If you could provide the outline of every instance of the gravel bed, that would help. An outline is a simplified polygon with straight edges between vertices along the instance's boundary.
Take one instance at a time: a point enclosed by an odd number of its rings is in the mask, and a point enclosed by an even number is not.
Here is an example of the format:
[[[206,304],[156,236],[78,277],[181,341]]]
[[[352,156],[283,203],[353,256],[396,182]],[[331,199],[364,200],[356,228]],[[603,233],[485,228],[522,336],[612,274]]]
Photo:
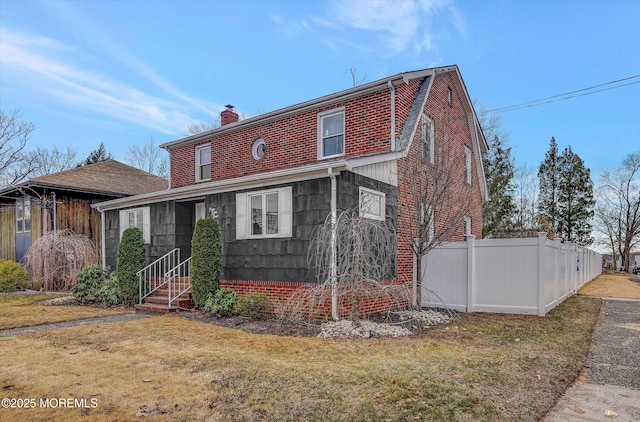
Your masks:
[[[326,323],[321,326],[321,331],[317,336],[324,338],[351,338],[390,337],[398,337],[409,336],[413,332],[401,324],[380,323],[367,320],[361,320],[356,326],[351,320],[341,320],[339,321]],[[450,322],[451,318],[447,315],[437,311],[431,310],[424,310],[422,311],[403,311],[394,313],[399,317],[401,322],[419,322],[423,327],[429,327]]]
[[[43,304],[41,305],[50,306],[70,305],[74,305],[78,304],[78,303],[74,296],[65,296],[63,297],[47,300],[39,303]]]

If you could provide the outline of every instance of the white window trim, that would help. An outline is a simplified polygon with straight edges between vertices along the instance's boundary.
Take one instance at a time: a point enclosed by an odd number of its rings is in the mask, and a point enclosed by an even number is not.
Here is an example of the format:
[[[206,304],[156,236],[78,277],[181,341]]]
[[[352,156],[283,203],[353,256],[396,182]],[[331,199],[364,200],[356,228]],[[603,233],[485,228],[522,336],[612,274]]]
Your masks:
[[[359,213],[360,217],[376,220],[384,221],[386,217],[385,206],[386,208],[386,193],[362,187],[359,187]],[[381,215],[378,215],[369,213],[365,206],[363,204],[363,194],[368,194],[373,195],[380,198],[380,205]]]
[[[249,239],[276,238],[287,238],[292,237],[292,207],[292,187],[286,187],[257,191],[245,192],[236,194],[236,240]],[[250,201],[252,196],[261,195],[266,195],[272,193],[278,193],[278,233],[274,234],[251,235],[251,219],[250,212],[251,206]]]
[[[206,219],[206,213],[205,204],[206,203],[202,202],[200,203],[196,203],[195,206],[195,222],[197,223],[198,220],[202,219]]]
[[[428,115],[423,113],[422,116],[422,120],[421,133],[422,139],[423,157],[424,160],[425,156],[425,148],[428,143],[428,150],[429,154],[428,161],[430,164],[434,164],[435,162],[434,148],[435,144],[434,140],[435,136],[435,132],[434,121]]]
[[[317,154],[318,160],[330,159],[333,158],[343,156],[345,155],[346,145],[346,121],[344,115],[344,107],[339,107],[318,113],[317,118]],[[342,136],[343,140],[342,149],[342,153],[326,156],[323,155],[323,119],[338,114],[343,114],[343,129]]]
[[[472,153],[470,148],[466,146],[465,147],[465,180],[467,184],[471,185],[472,183]]]
[[[200,151],[208,148],[209,149],[210,149],[212,144],[209,143],[205,144],[196,146],[195,151],[195,176],[196,182],[211,180],[211,177],[207,178],[200,178],[200,168],[202,164],[200,162]],[[210,155],[210,161],[209,165],[212,166],[211,163],[211,153]]]
[[[143,228],[142,230],[144,243],[147,244],[151,243],[150,228],[151,227],[150,220],[150,207],[139,207],[141,208],[136,208],[121,210],[119,211],[120,229],[120,239],[124,231],[128,226],[128,215],[132,212],[136,214],[138,211],[142,211],[143,215]]]

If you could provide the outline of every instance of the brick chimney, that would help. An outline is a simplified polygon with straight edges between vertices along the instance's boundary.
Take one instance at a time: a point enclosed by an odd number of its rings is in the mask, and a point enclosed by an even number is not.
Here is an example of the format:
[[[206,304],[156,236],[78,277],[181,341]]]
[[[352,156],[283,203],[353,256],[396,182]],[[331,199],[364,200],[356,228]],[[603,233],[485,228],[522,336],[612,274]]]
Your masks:
[[[228,124],[237,122],[239,117],[238,114],[233,111],[234,106],[230,105],[225,105],[226,109],[221,112],[221,126],[227,125]]]

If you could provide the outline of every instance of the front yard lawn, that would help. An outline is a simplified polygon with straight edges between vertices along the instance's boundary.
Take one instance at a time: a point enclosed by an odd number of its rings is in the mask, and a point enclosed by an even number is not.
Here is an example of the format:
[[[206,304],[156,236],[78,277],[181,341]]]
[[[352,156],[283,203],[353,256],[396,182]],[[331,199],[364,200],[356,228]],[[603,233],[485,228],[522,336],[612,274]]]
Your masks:
[[[40,302],[64,296],[62,295],[38,294],[29,295],[17,294],[15,295],[0,295],[0,330],[28,326],[45,324],[87,318],[117,314],[125,312],[124,308],[119,309],[99,308],[84,306],[45,306],[40,304]]]
[[[545,317],[477,314],[459,316],[450,324],[436,328],[423,335],[403,338],[331,339],[255,335],[175,316],[161,316],[140,320],[57,329],[0,338],[0,389],[4,398],[78,398],[82,408],[38,407],[31,409],[0,409],[0,420],[131,420],[232,421],[449,421],[537,421],[553,406],[557,398],[579,374],[589,348],[591,333],[602,302],[598,298],[572,297]]]

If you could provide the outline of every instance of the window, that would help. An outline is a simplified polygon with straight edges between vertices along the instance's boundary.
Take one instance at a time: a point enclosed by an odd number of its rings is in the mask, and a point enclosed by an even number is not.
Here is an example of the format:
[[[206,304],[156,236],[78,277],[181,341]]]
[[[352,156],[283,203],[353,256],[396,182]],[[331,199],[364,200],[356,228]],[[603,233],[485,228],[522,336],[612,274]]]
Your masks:
[[[150,211],[149,207],[141,207],[143,208],[129,209],[120,211],[120,237],[125,229],[135,227],[141,230],[143,234],[143,239],[145,243],[150,243]]]
[[[434,142],[435,134],[434,121],[425,114],[422,115],[421,135],[422,139],[423,155],[423,160],[427,163],[434,164]]]
[[[452,97],[453,95],[451,87],[448,86],[447,89],[447,100],[448,104],[452,105]]]
[[[30,203],[30,199],[31,198],[27,197],[16,199],[16,232],[27,232],[31,231],[31,224]]]
[[[196,181],[202,181],[211,179],[211,145],[209,144],[197,146],[195,151],[196,157]]]
[[[321,159],[344,155],[344,107],[323,112],[318,114],[318,159]]]
[[[464,230],[465,230],[464,234],[467,235],[471,235],[472,233],[472,221],[471,217],[464,217],[464,222],[465,226]]]
[[[377,191],[361,187],[359,189],[359,215],[364,218],[379,220],[385,220],[385,194]]]
[[[292,237],[292,187],[285,187],[270,190],[242,193],[236,194],[236,239],[286,237]]]
[[[203,202],[201,203],[196,203],[195,206],[195,221],[197,222],[198,220],[205,219],[206,217],[206,212],[205,203]]]
[[[264,139],[260,138],[259,138],[254,141],[252,148],[252,155],[255,160],[259,160],[263,157],[266,150],[266,143]]]
[[[466,183],[471,184],[472,182],[472,157],[471,150],[467,147],[465,145],[465,179]]]

